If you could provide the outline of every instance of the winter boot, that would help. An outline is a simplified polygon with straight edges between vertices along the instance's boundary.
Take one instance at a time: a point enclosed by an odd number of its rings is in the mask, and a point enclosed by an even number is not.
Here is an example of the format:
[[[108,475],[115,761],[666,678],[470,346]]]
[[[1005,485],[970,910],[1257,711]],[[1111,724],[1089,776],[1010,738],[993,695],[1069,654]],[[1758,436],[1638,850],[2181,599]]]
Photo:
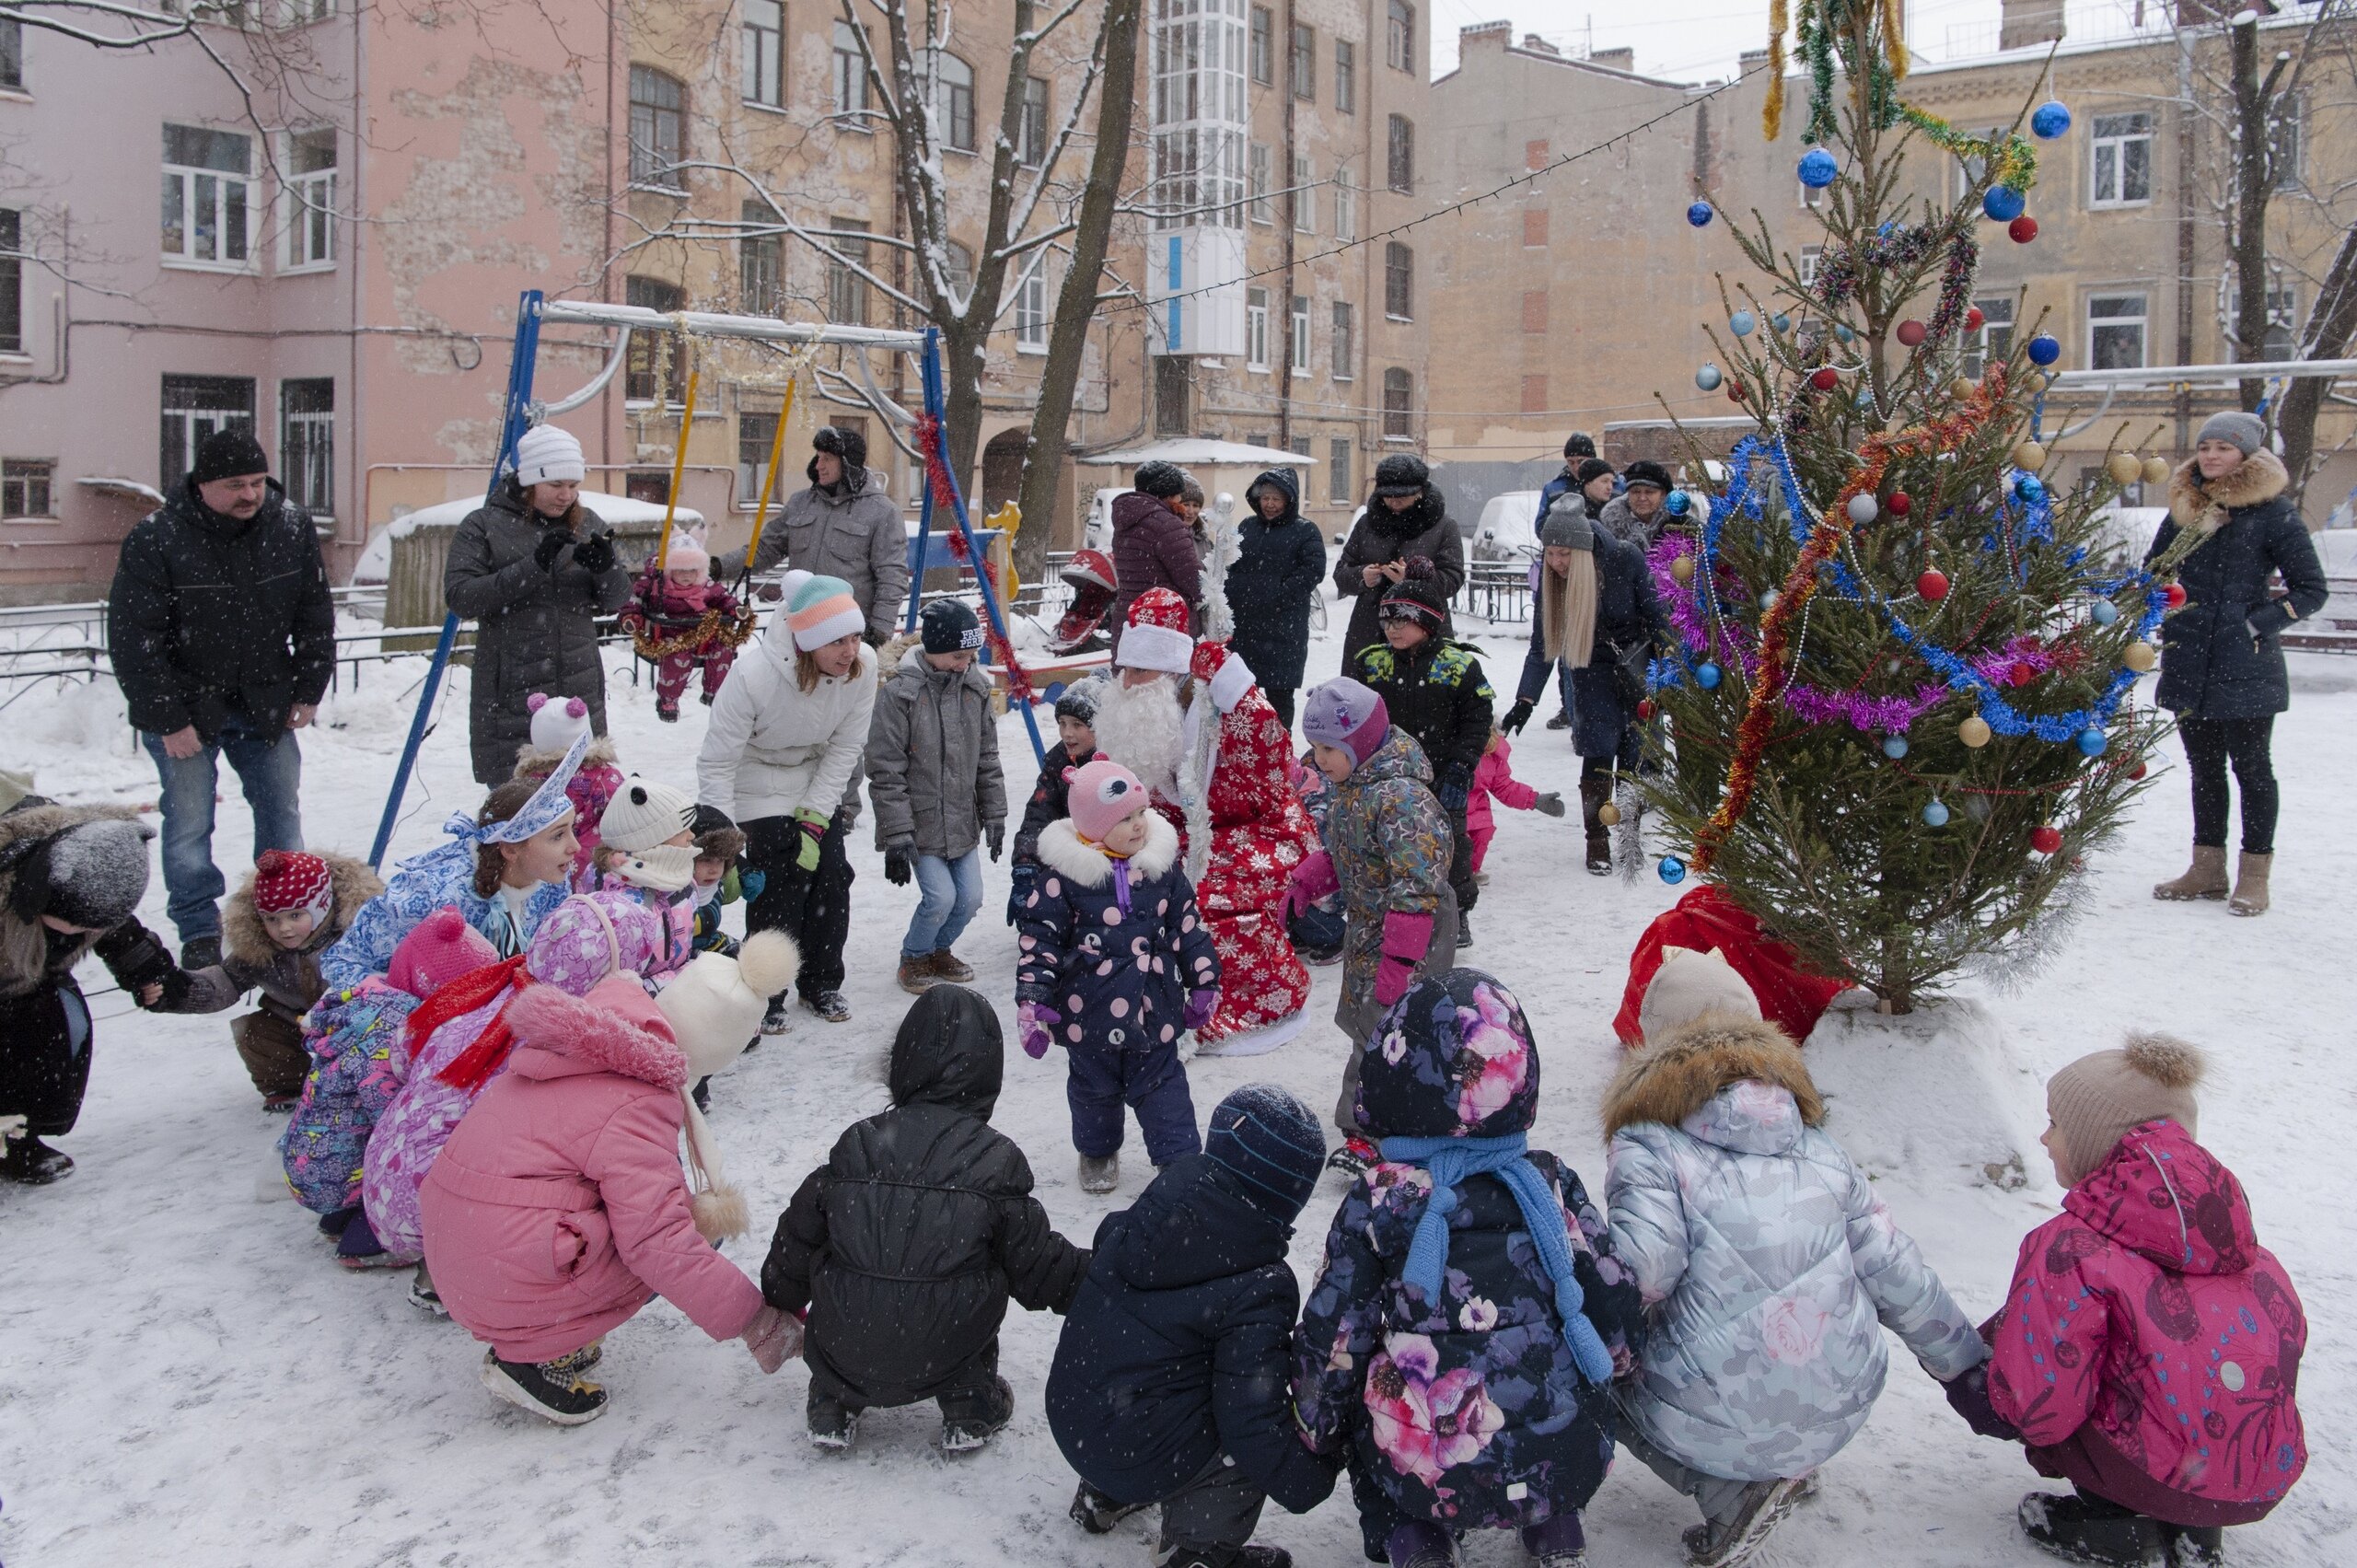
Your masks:
[[[788,998],[784,994],[772,998],[760,1027],[760,1032],[765,1036],[783,1035],[791,1031],[792,1021],[788,1009]]]
[[[1083,1191],[1094,1195],[1101,1195],[1114,1191],[1119,1180],[1119,1153],[1103,1157],[1084,1155],[1079,1156],[1078,1181]]]
[[[699,698],[702,704],[709,707],[714,704],[716,693],[710,691],[704,691]]]
[[[1376,1162],[1379,1153],[1372,1144],[1358,1136],[1349,1136],[1327,1158],[1326,1168],[1342,1173],[1348,1180],[1354,1181]]]
[[[497,1398],[558,1425],[579,1425],[597,1419],[605,1410],[609,1399],[604,1390],[557,1362],[544,1364],[511,1363],[499,1358],[494,1350],[486,1350],[481,1376],[483,1384]]]
[[[1474,939],[1469,922],[1469,913],[1460,911],[1458,917],[1456,942],[1456,947],[1460,950],[1468,948],[1474,945]]]
[[[897,980],[900,988],[911,994],[922,995],[939,981],[940,977],[935,970],[932,954],[917,957],[903,956],[898,970]]]
[[[1749,1560],[1758,1548],[1801,1498],[1814,1491],[1813,1478],[1805,1477],[1753,1483],[1745,1488],[1737,1513],[1726,1523],[1710,1522],[1686,1529],[1682,1538],[1690,1568],[1735,1568]]]
[[[710,1077],[706,1075],[697,1079],[691,1089],[691,1098],[699,1112],[709,1113],[711,1098],[709,1088]]]
[[[435,1286],[426,1265],[421,1262],[417,1267],[408,1298],[413,1306],[436,1317],[447,1318],[449,1313]]]
[[[299,1102],[300,1094],[265,1094],[261,1108],[266,1114],[282,1115],[290,1114]]]
[[[967,1453],[982,1447],[1011,1421],[1016,1400],[1010,1385],[1003,1378],[994,1376],[990,1389],[944,1399],[940,1446],[946,1453]]]
[[[47,1185],[56,1181],[74,1170],[75,1163],[70,1156],[49,1147],[36,1135],[25,1133],[5,1143],[5,1156],[0,1156],[0,1177],[23,1185]]]
[[[839,990],[827,990],[819,993],[814,997],[805,999],[805,1004],[823,1021],[839,1024],[849,1021],[852,1016],[852,1009],[843,993]]]
[[[1585,837],[1585,868],[1592,874],[1601,876],[1609,875],[1612,869],[1609,830],[1601,820],[1599,812],[1610,795],[1610,776],[1602,774],[1584,774],[1579,782]]]
[[[658,702],[656,708],[656,715],[661,722],[668,724],[676,724],[680,716],[676,703],[667,705]]]
[[[543,1369],[552,1376],[575,1376],[586,1373],[598,1365],[602,1358],[602,1336],[575,1351],[543,1364]]]
[[[2235,885],[2229,904],[2229,912],[2240,916],[2254,916],[2265,913],[2270,905],[2269,882],[2272,854],[2255,854],[2246,852],[2239,855]]]
[[[945,948],[935,951],[932,956],[933,974],[936,980],[959,984],[970,984],[975,978],[975,970],[958,958],[952,950]]]
[[[1386,1552],[1391,1568],[1457,1568],[1459,1559],[1450,1536],[1437,1526],[1422,1520],[1410,1520],[1394,1527],[1386,1540]]]
[[[1175,1545],[1167,1549],[1167,1555],[1158,1555],[1156,1568],[1292,1568],[1293,1558],[1283,1549],[1256,1544],[1235,1546],[1195,1546]]]
[[[841,1451],[849,1449],[854,1441],[860,1411],[821,1393],[814,1388],[808,1395],[806,1411],[807,1432],[813,1445],[823,1449]]]
[[[2229,891],[2223,846],[2193,846],[2190,868],[2177,878],[2157,884],[2153,890],[2155,900],[2173,901],[2225,899]]]
[[[1080,1483],[1067,1515],[1090,1534],[1100,1535],[1111,1532],[1123,1519],[1155,1505],[1151,1504],[1127,1504],[1120,1503],[1098,1492],[1084,1481]]]
[[[357,1204],[350,1207],[335,1210],[320,1215],[318,1224],[319,1233],[331,1239],[338,1239],[353,1220],[360,1215],[361,1211]]]
[[[1544,727],[1550,731],[1560,731],[1571,729],[1573,719],[1568,711],[1560,711],[1546,720]]]
[[[2165,1528],[2160,1522],[2107,1502],[2080,1495],[2034,1493],[2024,1497],[2017,1511],[2023,1531],[2034,1544],[2058,1558],[2104,1568],[2164,1568],[2165,1558]]]
[[[2164,1526],[2170,1568],[2223,1568],[2223,1529],[2217,1526],[2198,1528]]]
[[[377,1238],[364,1210],[355,1205],[338,1233],[337,1251],[339,1261],[354,1268],[379,1266],[379,1261],[389,1263],[391,1256]]]

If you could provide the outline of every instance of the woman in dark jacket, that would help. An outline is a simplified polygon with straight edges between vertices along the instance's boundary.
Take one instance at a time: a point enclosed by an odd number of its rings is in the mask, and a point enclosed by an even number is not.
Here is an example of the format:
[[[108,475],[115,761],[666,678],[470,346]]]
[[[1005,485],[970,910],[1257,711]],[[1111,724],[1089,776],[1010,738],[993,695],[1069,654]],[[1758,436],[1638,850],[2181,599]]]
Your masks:
[[[1449,601],[1466,580],[1463,538],[1422,460],[1402,453],[1385,459],[1378,467],[1372,496],[1345,544],[1333,574],[1338,595],[1355,599],[1342,648],[1341,671],[1348,675],[1360,650],[1383,641],[1378,613],[1383,593],[1404,577],[1408,559],[1420,557],[1431,560],[1443,603]]]
[[[1304,680],[1311,608],[1326,574],[1326,552],[1317,526],[1300,516],[1296,486],[1287,470],[1268,470],[1260,475],[1245,492],[1246,514],[1238,528],[1238,552],[1225,577],[1225,594],[1236,623],[1230,645],[1252,672],[1288,730],[1294,722],[1295,693]]]
[[[631,576],[617,558],[610,531],[576,499],[586,468],[578,441],[561,428],[541,424],[527,432],[517,446],[517,470],[459,526],[447,556],[443,590],[450,611],[478,622],[470,704],[470,744],[475,777],[487,787],[506,781],[531,733],[527,700],[535,691],[587,701],[596,735],[606,734],[603,668],[595,618],[616,611],[630,595]]]
[[[1189,606],[1191,630],[1199,630],[1202,598],[1201,561],[1190,524],[1177,507],[1188,478],[1176,465],[1157,460],[1143,464],[1133,475],[1133,489],[1115,498],[1111,509],[1117,594],[1108,616],[1115,641],[1114,658],[1118,667],[1119,640],[1132,604],[1140,595],[1155,587],[1171,588]]]
[[[946,981],[923,993],[906,1015],[890,1050],[888,1081],[892,1108],[852,1125],[782,1213],[761,1280],[765,1299],[784,1312],[807,1311],[808,1434],[821,1447],[849,1446],[861,1409],[936,1400],[943,1414],[942,1446],[953,1450],[980,1446],[1012,1417],[1013,1391],[997,1374],[998,1331],[1010,1297],[1030,1309],[1065,1310],[1087,1269],[1090,1257],[1054,1231],[1032,1191],[1032,1175],[1020,1147],[988,1124],[1003,1079],[1003,1038],[995,1012],[977,993]]]
[[[2212,416],[2200,430],[2194,458],[2177,469],[2170,486],[2170,516],[2160,527],[2147,559],[2159,557],[2189,528],[2206,536],[2177,568],[2187,602],[2163,624],[2164,653],[2156,702],[2176,713],[2191,778],[2194,826],[2192,866],[2182,876],[2154,888],[2161,900],[2223,899],[2229,894],[2225,865],[2229,763],[2241,792],[2241,854],[2229,907],[2235,915],[2258,915],[2266,911],[2279,798],[2270,753],[2273,716],[2289,706],[2288,677],[2279,634],[2285,626],[2317,613],[2328,598],[2327,584],[2306,527],[2285,492],[2289,474],[2265,443],[2265,424],[2255,415],[2231,411]],[[2280,571],[2287,596],[2270,597],[2269,578]]]
[[[1633,770],[1641,759],[1636,705],[1643,696],[1644,663],[1668,637],[1644,555],[1590,519],[1583,504],[1568,496],[1558,501],[1541,534],[1543,551],[1531,640],[1515,704],[1499,723],[1503,732],[1519,734],[1545,689],[1548,673],[1560,663],[1569,667],[1573,688],[1573,746],[1584,763],[1581,784],[1588,870],[1600,876],[1611,870],[1609,833],[1599,813],[1612,792],[1614,770]]]

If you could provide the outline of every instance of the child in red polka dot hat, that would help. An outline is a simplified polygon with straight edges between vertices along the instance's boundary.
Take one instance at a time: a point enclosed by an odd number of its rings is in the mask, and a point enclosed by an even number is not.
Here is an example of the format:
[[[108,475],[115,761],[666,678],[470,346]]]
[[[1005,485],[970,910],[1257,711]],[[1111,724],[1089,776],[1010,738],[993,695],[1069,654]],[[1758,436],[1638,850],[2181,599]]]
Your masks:
[[[1037,1060],[1053,1044],[1066,1048],[1074,1136],[1084,1191],[1105,1193],[1117,1184],[1125,1102],[1135,1110],[1150,1160],[1158,1168],[1202,1147],[1178,1040],[1181,1030],[1202,1028],[1217,1008],[1220,961],[1179,861],[1177,831],[1150,804],[1150,792],[1128,768],[1102,757],[1066,773],[1070,815],[1045,827],[1039,841],[1039,877],[1018,912],[1018,1016],[1022,1047]]]

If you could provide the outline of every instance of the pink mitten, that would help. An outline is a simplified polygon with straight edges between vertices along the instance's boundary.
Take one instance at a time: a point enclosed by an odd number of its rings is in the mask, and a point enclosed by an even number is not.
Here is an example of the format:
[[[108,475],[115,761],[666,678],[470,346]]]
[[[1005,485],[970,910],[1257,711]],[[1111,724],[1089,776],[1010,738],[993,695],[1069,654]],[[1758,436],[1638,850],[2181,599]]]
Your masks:
[[[1182,1015],[1183,1026],[1190,1030],[1199,1030],[1207,1025],[1216,1012],[1220,993],[1215,986],[1193,991],[1187,997]]]
[[[1416,968],[1429,953],[1434,923],[1432,915],[1393,911],[1385,915],[1381,958],[1377,972],[1375,995],[1380,1005],[1388,1007],[1407,993]]]
[[[1405,995],[1412,981],[1414,965],[1386,954],[1379,961],[1374,992],[1375,998],[1381,1006],[1388,1008]]]
[[[1318,900],[1329,895],[1339,889],[1339,879],[1329,854],[1322,849],[1302,860],[1291,874],[1289,888],[1289,908],[1293,914],[1301,914]]]
[[[1062,1021],[1060,1014],[1041,1004],[1024,1002],[1017,1008],[1019,1042],[1026,1054],[1036,1060],[1044,1059],[1052,1042],[1051,1031],[1052,1026]]]
[[[764,1374],[775,1374],[785,1360],[799,1354],[803,1337],[803,1326],[796,1318],[765,1303],[751,1325],[739,1336]]]

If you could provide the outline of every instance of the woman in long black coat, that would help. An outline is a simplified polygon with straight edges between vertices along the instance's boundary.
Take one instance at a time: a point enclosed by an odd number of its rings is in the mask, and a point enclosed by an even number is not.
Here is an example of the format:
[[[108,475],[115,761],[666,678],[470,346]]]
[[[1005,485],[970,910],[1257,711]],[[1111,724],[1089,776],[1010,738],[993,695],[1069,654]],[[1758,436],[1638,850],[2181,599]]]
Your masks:
[[[543,424],[527,432],[518,446],[518,468],[457,530],[446,563],[444,590],[449,610],[478,622],[470,702],[470,744],[475,778],[488,787],[509,779],[531,730],[527,701],[533,692],[586,700],[596,735],[606,734],[604,670],[598,645],[597,617],[617,611],[632,589],[630,574],[617,559],[610,530],[576,499],[585,467],[577,440],[560,428]]]
[[[2234,411],[2213,416],[2202,428],[2194,457],[2178,469],[2170,484],[2170,515],[2157,533],[2147,559],[2157,557],[2189,528],[2207,535],[2176,571],[2187,602],[2163,624],[2164,653],[2156,702],[2175,713],[2190,774],[2194,824],[2192,865],[2184,876],[2154,888],[2158,900],[2223,899],[2229,894],[2225,860],[2229,764],[2241,793],[2241,852],[2230,908],[2235,914],[2257,915],[2267,910],[2279,795],[2270,758],[2273,716],[2288,708],[2290,685],[2279,634],[2285,626],[2318,612],[2328,594],[2308,529],[2285,493],[2290,479],[2282,464],[2264,445],[2265,424],[2256,416]],[[2286,595],[2270,597],[2270,577],[2280,571]]]
[[[1246,513],[1238,528],[1238,555],[1226,573],[1225,592],[1235,624],[1230,646],[1243,659],[1289,730],[1294,721],[1295,694],[1304,680],[1312,606],[1326,574],[1326,552],[1317,526],[1300,516],[1296,486],[1287,470],[1262,472],[1245,492]]]
[[[1380,601],[1388,588],[1405,578],[1407,560],[1419,557],[1432,561],[1443,604],[1450,601],[1467,578],[1463,539],[1422,459],[1399,453],[1378,464],[1372,496],[1347,540],[1334,571],[1334,580],[1339,595],[1356,600],[1346,633],[1340,668],[1350,674],[1359,650],[1384,641],[1379,620]]]

